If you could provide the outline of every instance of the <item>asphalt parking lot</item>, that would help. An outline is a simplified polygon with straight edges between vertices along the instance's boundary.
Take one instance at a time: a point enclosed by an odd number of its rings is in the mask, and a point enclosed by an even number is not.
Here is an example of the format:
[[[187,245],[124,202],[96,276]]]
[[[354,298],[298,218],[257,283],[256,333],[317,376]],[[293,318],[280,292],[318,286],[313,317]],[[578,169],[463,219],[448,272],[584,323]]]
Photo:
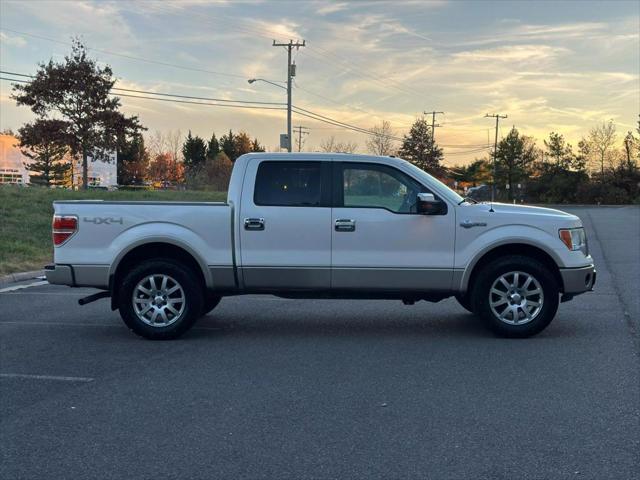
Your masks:
[[[227,298],[180,341],[152,342],[137,338],[126,329],[105,299],[80,308],[76,300],[92,291],[42,285],[0,293],[0,478],[207,478],[357,478],[638,479],[640,468],[640,352],[638,348],[640,268],[640,208],[620,208],[566,208],[583,218],[598,269],[597,290],[562,305],[554,322],[540,336],[522,341],[494,338],[453,300],[404,306],[398,301],[301,301],[262,296]]]

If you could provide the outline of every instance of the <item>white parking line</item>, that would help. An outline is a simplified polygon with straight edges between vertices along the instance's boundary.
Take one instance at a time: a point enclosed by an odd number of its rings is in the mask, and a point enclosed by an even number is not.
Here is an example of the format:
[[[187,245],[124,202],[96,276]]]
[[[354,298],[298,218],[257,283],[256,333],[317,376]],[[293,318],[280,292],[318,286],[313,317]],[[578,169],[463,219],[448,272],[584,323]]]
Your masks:
[[[13,286],[0,289],[0,293],[5,293],[23,289],[31,287],[43,285],[47,284],[49,283],[45,280],[43,281],[39,281],[24,285]]]
[[[90,382],[94,380],[93,378],[85,377],[58,376],[48,375],[17,374],[17,373],[0,373],[0,378],[19,378],[24,379],[47,380],[59,381],[78,382]]]

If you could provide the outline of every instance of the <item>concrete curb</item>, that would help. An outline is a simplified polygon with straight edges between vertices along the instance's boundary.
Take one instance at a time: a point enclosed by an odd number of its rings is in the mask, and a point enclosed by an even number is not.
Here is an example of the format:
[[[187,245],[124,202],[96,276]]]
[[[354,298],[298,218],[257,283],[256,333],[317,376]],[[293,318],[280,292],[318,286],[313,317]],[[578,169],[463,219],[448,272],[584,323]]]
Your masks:
[[[6,286],[12,283],[33,279],[44,275],[44,270],[34,270],[36,271],[18,272],[0,277],[0,287]]]

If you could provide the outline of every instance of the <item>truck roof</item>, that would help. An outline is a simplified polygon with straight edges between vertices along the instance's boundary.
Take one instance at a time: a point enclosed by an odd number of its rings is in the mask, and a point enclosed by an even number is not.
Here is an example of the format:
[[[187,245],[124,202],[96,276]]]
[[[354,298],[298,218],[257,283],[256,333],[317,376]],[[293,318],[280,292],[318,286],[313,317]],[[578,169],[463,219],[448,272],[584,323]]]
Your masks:
[[[262,152],[258,153],[247,153],[238,158],[255,159],[266,159],[286,161],[305,160],[328,161],[358,161],[377,162],[393,160],[398,160],[398,157],[380,156],[359,154],[324,152]]]

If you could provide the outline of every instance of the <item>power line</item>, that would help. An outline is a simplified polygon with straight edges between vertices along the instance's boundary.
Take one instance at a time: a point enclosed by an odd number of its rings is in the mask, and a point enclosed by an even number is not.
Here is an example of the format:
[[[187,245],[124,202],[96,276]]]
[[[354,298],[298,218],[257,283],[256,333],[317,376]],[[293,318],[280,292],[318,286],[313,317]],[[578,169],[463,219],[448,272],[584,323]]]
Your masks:
[[[168,102],[186,104],[226,107],[231,108],[257,109],[268,110],[285,110],[285,107],[275,107],[255,105],[239,105],[218,103],[198,101],[181,100],[172,98],[149,97],[149,96],[125,94],[121,93],[110,93],[110,95],[121,97],[135,98]],[[0,80],[5,80],[20,83],[30,83],[29,81],[16,79],[0,76]]]
[[[122,88],[120,87],[112,87],[112,90],[160,96],[181,98],[195,100],[200,100],[216,102],[248,104],[267,105],[284,106],[284,103],[241,100],[222,99],[209,97],[203,97],[175,94],[164,93],[142,90]],[[28,78],[33,78],[35,76],[0,70],[0,74],[5,74]]]
[[[152,64],[186,70],[234,78],[247,78],[244,75],[222,72],[166,62],[115,52],[107,50],[89,47],[85,47],[89,50],[109,55]],[[48,41],[68,46],[72,46],[72,42],[67,42],[44,36],[2,27],[0,29],[9,32],[30,37]]]
[[[250,109],[279,110],[284,110],[281,104],[275,104],[280,106],[250,105],[244,104],[240,105],[236,105],[229,103],[215,103],[210,100],[216,100],[205,97],[195,97],[183,95],[128,89],[119,89],[123,90],[144,94],[142,95],[133,95],[124,93],[112,94],[118,96],[175,103]],[[298,115],[320,122],[366,135],[381,136],[368,129],[334,119],[330,117],[299,107],[292,105],[292,109]],[[447,155],[459,155],[476,153],[487,149],[489,145],[481,144],[443,144],[442,147],[447,148],[462,148],[466,150],[447,152]],[[1,73],[28,78],[34,78],[30,75],[0,70]],[[402,137],[390,135],[383,135],[386,137],[399,142],[409,141]],[[20,83],[29,83],[29,81],[5,77],[0,77],[0,79]],[[241,101],[224,100],[227,102],[243,102]],[[156,95],[161,95],[168,98],[160,98]],[[203,100],[201,101],[189,101],[191,100]]]

